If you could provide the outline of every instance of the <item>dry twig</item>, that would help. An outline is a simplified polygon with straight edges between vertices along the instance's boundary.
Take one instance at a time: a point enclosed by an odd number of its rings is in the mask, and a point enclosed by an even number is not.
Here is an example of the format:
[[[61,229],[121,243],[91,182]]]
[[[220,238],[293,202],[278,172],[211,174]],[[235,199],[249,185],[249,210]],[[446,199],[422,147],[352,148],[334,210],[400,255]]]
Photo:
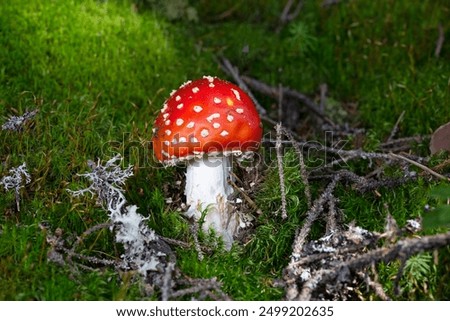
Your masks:
[[[234,189],[235,191],[239,192],[253,211],[259,215],[263,214],[262,213],[262,211],[251,198],[248,194],[244,192],[244,190],[237,185],[234,181],[230,179],[228,182]],[[235,177],[236,177],[236,174],[232,172],[231,174]]]
[[[285,185],[284,168],[283,161],[282,146],[281,142],[283,131],[280,123],[276,127],[277,140],[276,145],[276,153],[277,157],[278,171],[280,183],[281,203],[282,219],[286,219],[287,217],[287,207],[286,194]]]
[[[439,24],[438,27],[438,37],[436,43],[435,51],[434,54],[437,59],[440,55],[445,39],[445,35],[444,30],[442,24]]]
[[[300,175],[302,179],[302,181],[304,185],[304,191],[307,202],[308,208],[310,208],[312,204],[312,200],[310,188],[308,178],[308,174],[304,160],[303,154],[300,148],[290,131],[283,129],[284,133],[290,141],[291,141],[295,151],[296,151],[299,161],[300,169]]]
[[[97,231],[102,229],[109,228],[113,225],[112,222],[104,222],[106,223],[101,223],[96,225],[89,228],[81,234],[73,244],[71,249],[71,253],[75,253],[76,250],[79,245],[91,234]]]
[[[281,86],[281,91],[280,90],[280,87],[273,87],[266,84],[256,79],[246,76],[241,76],[241,79],[249,86],[257,91],[261,93],[269,96],[276,99],[279,99],[280,91],[286,97],[291,97],[296,99],[306,106],[309,110],[329,124],[334,124],[326,116],[319,106],[311,99],[306,95],[296,90]]]
[[[194,220],[193,220],[190,225],[190,230],[193,237],[194,245],[195,248],[197,252],[197,257],[199,261],[201,261],[205,258],[204,257],[199,241],[198,236],[200,228],[199,225],[198,221]]]
[[[381,284],[376,280],[372,280],[366,271],[366,273],[360,271],[356,274],[362,278],[367,285],[368,287],[372,288],[375,293],[381,300],[386,301],[392,301],[389,297],[385,292]]]
[[[401,257],[409,257],[413,255],[424,251],[428,251],[444,247],[450,244],[450,232],[447,233],[422,237],[421,239],[413,238],[402,240],[390,246],[373,250],[337,265],[332,269],[320,270],[303,285],[302,290],[297,299],[302,300],[310,300],[314,291],[322,285],[333,281],[340,277],[343,273],[347,274],[350,272],[360,270],[372,264],[383,262],[387,263]]]
[[[387,142],[389,142],[393,140],[398,131],[399,127],[400,124],[404,117],[405,113],[405,111],[402,111],[402,112],[398,118],[392,130],[391,131],[389,138],[388,137]]]
[[[323,0],[322,5],[320,6],[325,7],[331,7],[332,5],[336,5],[340,3],[343,0]]]
[[[168,301],[172,293],[173,282],[172,278],[173,272],[175,268],[175,264],[173,262],[169,262],[166,268],[164,273],[163,280],[161,288],[161,300],[164,301]]]
[[[297,1],[297,3],[294,9],[292,11],[291,9],[294,4],[294,0],[288,0],[283,10],[279,20],[280,20],[280,24],[278,26],[275,33],[279,33],[284,26],[288,23],[293,20],[299,15],[304,3],[303,2],[302,0]]]
[[[449,181],[450,181],[450,178],[447,177],[436,172],[424,165],[419,163],[418,162],[408,158],[401,155],[395,154],[391,152],[389,155],[394,158],[402,160],[414,165],[422,169],[432,175],[442,180]]]
[[[329,184],[325,190],[318,199],[316,199],[311,207],[306,214],[306,218],[301,229],[297,234],[294,240],[291,264],[300,258],[303,248],[306,239],[309,234],[311,227],[314,222],[319,216],[323,210],[323,206],[329,201],[336,186],[338,182],[342,176],[338,173]]]
[[[215,277],[210,279],[198,279],[188,280],[189,287],[178,290],[171,293],[171,298],[176,299],[184,296],[196,294],[204,294],[207,296],[211,296],[218,300],[230,300],[229,296],[226,295],[221,289],[221,284]]]

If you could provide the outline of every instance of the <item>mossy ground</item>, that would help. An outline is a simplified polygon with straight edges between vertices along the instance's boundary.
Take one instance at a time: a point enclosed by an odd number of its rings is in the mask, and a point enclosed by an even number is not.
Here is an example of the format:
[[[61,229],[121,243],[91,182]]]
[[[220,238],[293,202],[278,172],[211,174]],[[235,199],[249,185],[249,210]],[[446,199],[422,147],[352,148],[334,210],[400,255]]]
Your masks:
[[[242,72],[273,85],[283,84],[314,96],[322,83],[327,83],[329,99],[339,106],[349,104],[356,106],[346,117],[347,121],[367,129],[366,147],[373,148],[386,139],[401,113],[405,112],[398,137],[429,134],[450,118],[450,41],[445,41],[439,58],[434,56],[439,24],[447,34],[450,29],[450,7],[448,1],[346,1],[328,8],[321,7],[321,1],[306,1],[300,16],[276,33],[284,1],[191,1],[199,17],[197,23],[184,18],[172,22],[159,11],[134,6],[128,1],[89,1],[3,0],[0,9],[0,116],[5,117],[38,108],[38,116],[21,132],[0,131],[0,173],[6,176],[8,169],[26,162],[33,180],[21,192],[21,212],[16,212],[13,192],[0,193],[0,300],[95,300],[142,299],[138,283],[126,282],[108,269],[73,276],[69,268],[47,262],[46,234],[38,225],[45,221],[52,230],[60,227],[69,238],[108,218],[91,198],[72,199],[66,189],[86,186],[76,174],[88,171],[87,160],[107,159],[117,152],[124,154],[126,162],[136,164],[135,176],[128,181],[126,195],[130,203],[138,205],[141,214],[150,215],[149,224],[162,236],[191,241],[187,223],[165,203],[164,184],[176,177],[176,170],[156,169],[145,143],[150,138],[153,119],[171,90],[187,80],[208,74],[226,77],[218,66],[216,56],[224,55],[237,65]],[[264,214],[257,218],[256,228],[246,245],[237,245],[229,252],[215,251],[199,263],[195,250],[177,249],[177,261],[182,272],[191,277],[217,277],[232,298],[242,300],[275,300],[283,298],[283,289],[272,286],[288,262],[293,236],[308,206],[302,197],[303,189],[294,156],[285,157],[289,219],[283,222],[275,213],[280,205],[278,178],[275,165],[265,172],[261,187],[253,196]],[[421,214],[429,199],[430,184],[422,180],[416,183],[379,191],[381,196],[352,193],[342,190],[339,199],[347,223],[353,220],[366,229],[382,230],[386,203],[400,224]],[[423,257],[421,269],[409,269],[402,284],[407,290],[401,299],[450,299],[448,278],[450,265],[446,251],[437,267],[429,257]],[[85,251],[115,256],[120,253],[108,232],[104,231],[85,241]],[[395,263],[380,268],[380,276],[390,294],[389,282],[396,273]],[[257,96],[270,112],[273,101]]]

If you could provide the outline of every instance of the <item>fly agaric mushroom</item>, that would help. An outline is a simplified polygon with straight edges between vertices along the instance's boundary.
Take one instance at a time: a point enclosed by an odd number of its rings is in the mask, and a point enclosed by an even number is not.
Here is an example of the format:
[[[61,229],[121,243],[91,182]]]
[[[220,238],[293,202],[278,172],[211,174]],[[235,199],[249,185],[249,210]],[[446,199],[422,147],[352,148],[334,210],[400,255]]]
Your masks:
[[[231,168],[230,156],[245,156],[253,154],[258,148],[261,140],[262,132],[262,127],[259,115],[251,98],[239,87],[226,81],[210,76],[206,76],[201,79],[186,82],[178,89],[172,92],[155,121],[152,140],[154,153],[157,159],[165,165],[174,165],[180,162],[187,162],[185,192],[188,209],[185,216],[198,220],[204,215],[203,229],[207,231],[211,228],[222,238],[227,249],[231,248],[234,235],[239,225],[239,219],[228,199],[233,192],[233,188],[229,183]]]

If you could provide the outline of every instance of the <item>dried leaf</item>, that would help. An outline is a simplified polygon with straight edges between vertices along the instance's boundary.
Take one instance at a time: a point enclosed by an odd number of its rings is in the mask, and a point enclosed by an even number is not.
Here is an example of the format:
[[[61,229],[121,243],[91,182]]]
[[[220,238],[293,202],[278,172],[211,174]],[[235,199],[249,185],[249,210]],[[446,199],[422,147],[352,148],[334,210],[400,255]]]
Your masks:
[[[430,143],[430,148],[431,154],[434,154],[440,151],[450,151],[450,122],[439,127],[432,135]]]

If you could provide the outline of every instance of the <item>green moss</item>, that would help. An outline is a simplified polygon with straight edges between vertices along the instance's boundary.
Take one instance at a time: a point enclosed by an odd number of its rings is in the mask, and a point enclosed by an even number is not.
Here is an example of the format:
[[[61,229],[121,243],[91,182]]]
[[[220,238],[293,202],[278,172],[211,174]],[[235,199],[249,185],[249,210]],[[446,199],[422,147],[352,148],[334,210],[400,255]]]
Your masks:
[[[445,41],[439,58],[433,57],[440,23],[445,31],[450,28],[450,9],[448,1],[347,1],[328,8],[321,7],[322,1],[307,1],[298,18],[276,32],[284,3],[280,1],[207,1],[191,2],[199,17],[197,23],[186,19],[172,21],[151,9],[136,11],[131,1],[79,1],[3,0],[0,9],[0,112],[2,118],[36,108],[41,110],[21,133],[0,131],[0,175],[5,175],[9,169],[26,161],[33,181],[21,191],[21,211],[17,214],[13,192],[0,193],[0,299],[42,300],[139,299],[142,293],[130,274],[120,276],[109,270],[74,273],[69,266],[63,267],[47,262],[46,234],[38,225],[44,221],[52,231],[59,227],[69,241],[93,225],[107,220],[105,212],[89,197],[72,199],[66,189],[82,188],[87,182],[75,174],[88,171],[87,160],[107,159],[119,151],[126,156],[125,165],[136,164],[135,176],[128,181],[126,195],[129,202],[138,206],[140,213],[149,217],[148,224],[163,236],[193,242],[186,220],[166,204],[167,182],[173,183],[182,173],[178,170],[155,167],[148,144],[153,119],[171,90],[187,80],[209,74],[225,77],[214,57],[224,55],[244,73],[275,86],[282,84],[316,97],[320,83],[326,83],[332,107],[354,102],[355,111],[346,117],[347,121],[367,129],[364,149],[375,150],[385,140],[401,113],[406,111],[397,136],[427,134],[448,120],[450,57],[450,42]],[[288,149],[284,160],[288,219],[281,220],[279,178],[274,155],[267,151],[261,182],[252,197],[264,213],[256,217],[254,228],[245,245],[235,246],[231,252],[214,251],[200,262],[192,249],[176,248],[178,267],[189,277],[217,277],[233,298],[243,300],[274,300],[283,298],[283,290],[272,286],[289,259],[293,237],[307,209],[296,155]],[[424,178],[415,183],[362,195],[345,186],[339,186],[336,191],[346,223],[355,220],[359,226],[372,230],[382,230],[386,214],[385,203],[400,225],[422,214],[424,205],[430,202],[428,191],[430,185]],[[409,265],[422,267],[423,274],[413,275],[413,268],[407,271],[400,285],[413,294],[400,296],[405,299],[444,299],[450,297],[448,283],[448,250],[442,250],[439,257],[442,264],[436,265],[425,255]],[[80,249],[83,253],[116,256],[120,254],[109,233],[105,229],[86,238]],[[398,268],[395,263],[380,267],[380,277],[388,287]],[[351,165],[358,173],[368,173],[370,164],[363,162]],[[256,94],[261,103],[270,111],[276,102]],[[314,197],[324,188],[321,180],[311,184]],[[430,168],[445,160],[445,154],[431,158]],[[324,227],[319,224],[313,228],[313,236],[320,236]],[[428,152],[426,142],[418,147],[424,154]],[[403,175],[388,168],[389,175]]]

